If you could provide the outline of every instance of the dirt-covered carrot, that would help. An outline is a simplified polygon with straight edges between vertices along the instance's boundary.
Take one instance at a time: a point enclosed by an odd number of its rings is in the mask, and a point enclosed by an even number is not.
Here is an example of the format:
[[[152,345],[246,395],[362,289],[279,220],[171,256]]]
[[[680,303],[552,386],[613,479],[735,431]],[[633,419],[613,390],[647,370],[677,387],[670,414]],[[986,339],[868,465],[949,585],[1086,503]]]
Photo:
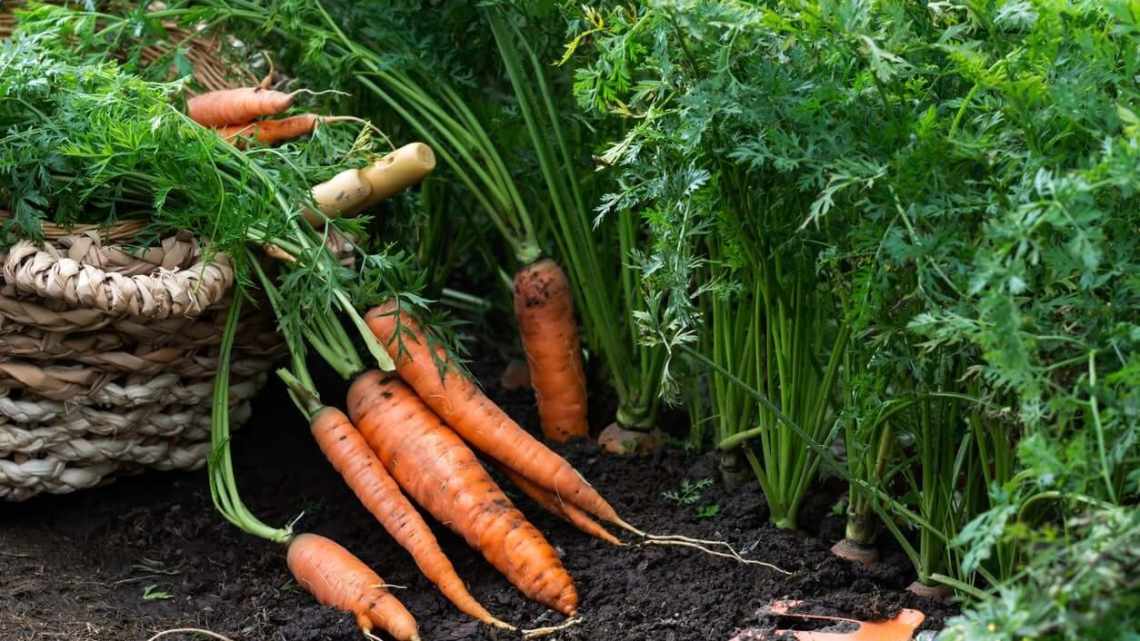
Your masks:
[[[632,531],[637,531],[622,519],[610,505],[567,461],[529,434],[492,401],[461,371],[450,362],[442,345],[429,346],[427,338],[415,320],[405,312],[397,313],[396,302],[389,301],[369,311],[365,318],[370,328],[392,357],[400,375],[441,418],[475,448],[531,481],[598,518]],[[436,360],[445,365],[442,377]],[[397,325],[401,334],[397,341]]]
[[[570,523],[583,532],[598,539],[613,545],[622,546],[622,542],[604,528],[583,511],[575,506],[561,500],[554,494],[542,488],[499,463],[495,463],[496,469],[509,479],[513,484],[542,508]]]
[[[415,393],[397,378],[377,371],[370,371],[358,377],[348,392],[348,414],[389,472],[410,495],[437,519],[461,536],[528,597],[568,616],[577,612],[577,592],[572,580],[553,549],[543,536],[513,505],[497,486],[472,452]]]
[[[519,269],[514,279],[514,308],[529,368],[531,383],[536,395],[542,431],[546,438],[559,442],[588,436],[586,381],[581,359],[581,352],[570,284],[560,266],[551,259],[543,259]]]
[[[396,541],[410,553],[421,571],[459,610],[486,624],[508,629],[513,627],[492,616],[468,591],[439,545],[432,531],[389,474],[363,437],[344,413],[334,407],[323,407],[312,416],[310,425],[312,433],[322,452],[364,505]]]
[[[213,91],[201,94],[188,100],[187,105],[187,115],[196,122],[207,127],[225,127],[237,125],[244,125],[258,118],[278,114],[291,107],[298,92],[286,93],[257,86]]]
[[[322,604],[353,614],[361,630],[367,634],[377,627],[385,631],[398,641],[420,641],[416,621],[401,603],[386,589],[382,579],[349,551],[333,541],[318,535],[306,533],[294,537],[288,547],[287,564],[296,580]]]

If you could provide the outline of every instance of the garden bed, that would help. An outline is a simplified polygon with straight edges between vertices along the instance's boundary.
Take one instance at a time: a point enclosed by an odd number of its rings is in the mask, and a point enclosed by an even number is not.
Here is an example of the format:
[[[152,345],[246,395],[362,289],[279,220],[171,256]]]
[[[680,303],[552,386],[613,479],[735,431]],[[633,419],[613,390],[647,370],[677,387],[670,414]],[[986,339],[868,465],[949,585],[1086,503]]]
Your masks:
[[[242,640],[307,641],[360,639],[351,617],[318,605],[290,579],[280,548],[241,534],[213,511],[204,472],[144,475],[126,479],[102,489],[0,506],[0,640],[17,641],[64,638],[74,641],[145,639],[159,630],[200,626]],[[679,531],[692,536],[730,540],[747,555],[795,571],[791,577],[678,548],[618,549],[590,539],[511,492],[525,512],[559,550],[579,589],[584,623],[554,638],[599,641],[727,641],[738,628],[775,623],[758,617],[757,611],[775,598],[808,599],[855,618],[889,616],[902,607],[918,608],[929,614],[925,628],[937,627],[952,610],[905,593],[914,573],[904,555],[894,546],[883,547],[883,562],[869,570],[829,555],[829,546],[842,535],[843,520],[830,511],[843,488],[824,486],[813,494],[801,517],[805,533],[771,528],[758,487],[752,486],[730,494],[721,487],[712,455],[692,458],[670,449],[652,461],[612,458],[582,446],[566,452],[572,463],[632,522],[650,531]],[[299,529],[328,535],[352,550],[390,582],[407,588],[395,592],[417,618],[425,641],[495,638],[449,605],[417,571],[410,558],[361,507],[315,447],[303,423],[278,386],[271,386],[257,402],[250,426],[235,438],[239,485],[252,510],[270,523],[285,523],[303,509]],[[456,537],[436,526],[442,544],[476,597],[498,616],[529,627],[557,622],[548,609],[527,600]],[[487,391],[526,426],[537,424],[529,392],[503,393],[492,385]],[[714,479],[693,505],[679,505],[662,494],[705,479]],[[697,510],[716,505],[716,515],[700,518]]]

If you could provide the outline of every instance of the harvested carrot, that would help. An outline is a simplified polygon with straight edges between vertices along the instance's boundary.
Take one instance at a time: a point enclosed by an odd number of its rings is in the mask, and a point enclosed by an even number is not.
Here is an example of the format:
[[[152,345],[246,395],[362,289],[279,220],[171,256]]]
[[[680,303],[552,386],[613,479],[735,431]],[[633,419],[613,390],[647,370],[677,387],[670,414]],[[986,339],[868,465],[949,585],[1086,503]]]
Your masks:
[[[495,467],[524,493],[544,509],[570,523],[583,532],[598,539],[620,547],[623,543],[580,509],[573,505],[560,500],[557,496],[500,464],[496,463]]]
[[[315,212],[308,208],[304,209],[304,217],[314,226],[323,225],[326,218],[332,219],[356,208],[370,196],[372,188],[359,169],[353,168],[341,172],[329,180],[314,186],[311,190],[312,197],[320,213]]]
[[[514,279],[514,307],[537,401],[541,427],[545,437],[558,443],[588,436],[586,380],[582,364],[579,338],[570,285],[563,270],[553,260],[543,259],[519,269]]]
[[[281,113],[291,107],[298,92],[286,93],[257,86],[211,91],[191,98],[187,103],[187,114],[196,122],[207,127],[227,127],[249,123],[257,118]]]
[[[321,450],[363,504],[401,546],[410,553],[421,571],[459,610],[486,624],[508,629],[513,627],[492,616],[468,591],[439,545],[432,531],[383,466],[363,437],[344,413],[334,407],[324,407],[312,416],[310,428]]]
[[[529,480],[598,518],[635,532],[639,532],[620,518],[606,500],[564,459],[529,434],[495,404],[463,373],[452,363],[441,345],[429,346],[427,337],[410,314],[398,311],[395,301],[389,301],[367,312],[366,320],[371,330],[389,352],[395,362],[399,374],[436,413],[471,445]],[[435,360],[445,365],[442,374]],[[398,323],[400,332],[399,341],[396,336]]]
[[[408,144],[386,155],[360,170],[362,177],[371,187],[371,195],[348,213],[355,213],[368,208],[418,183],[434,170],[436,163],[435,155],[429,146],[419,142]]]
[[[311,134],[319,122],[329,120],[313,113],[307,113],[285,118],[270,120],[262,120],[239,125],[228,126],[217,129],[218,134],[227,141],[236,142],[243,138],[252,138],[265,145],[270,145],[290,140]]]
[[[401,603],[386,589],[382,579],[349,551],[333,541],[318,535],[307,533],[293,537],[288,547],[287,564],[296,580],[322,604],[353,614],[361,630],[372,638],[372,631],[376,626],[385,631],[398,641],[420,641],[416,621]]]
[[[437,519],[461,536],[528,597],[568,616],[577,612],[577,592],[572,580],[553,549],[543,536],[512,504],[482,467],[471,450],[398,378],[371,371],[360,375],[351,386],[348,395],[349,415],[388,471],[411,496]]]

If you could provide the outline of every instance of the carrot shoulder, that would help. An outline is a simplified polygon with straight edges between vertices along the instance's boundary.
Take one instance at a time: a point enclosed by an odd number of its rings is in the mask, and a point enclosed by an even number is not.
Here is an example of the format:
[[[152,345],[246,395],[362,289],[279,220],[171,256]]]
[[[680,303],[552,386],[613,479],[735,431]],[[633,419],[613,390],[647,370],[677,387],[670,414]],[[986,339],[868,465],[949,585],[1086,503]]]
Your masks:
[[[384,581],[360,560],[334,541],[318,535],[306,533],[294,537],[288,547],[287,564],[296,580],[322,604],[353,614],[360,628],[368,634],[377,626],[399,641],[419,641],[417,625],[413,617],[400,602],[383,587]]]
[[[572,617],[577,611],[577,592],[572,580],[562,565],[557,554],[542,535],[512,504],[482,467],[470,449],[398,378],[371,371],[359,376],[348,391],[348,407],[351,418],[389,472],[410,495],[436,518],[461,536],[528,597]]]
[[[586,380],[582,364],[578,330],[574,315],[573,301],[569,281],[557,263],[549,259],[543,259],[519,269],[514,280],[514,307],[537,401],[541,426],[545,437],[558,443],[588,436]]]
[[[257,118],[276,114],[291,108],[295,94],[282,92],[256,87],[243,87],[208,92],[191,98],[187,103],[187,114],[196,122],[207,127],[225,127],[235,125],[243,125]]]
[[[429,346],[425,334],[409,314],[397,311],[395,303],[390,301],[369,311],[366,320],[371,330],[386,347],[396,364],[399,374],[436,413],[471,445],[522,476],[600,519],[625,527],[629,527],[602,496],[565,460],[529,434],[495,404],[458,368],[448,362],[443,346]],[[446,364],[442,378],[435,358]],[[395,339],[399,322],[400,340]]]
[[[344,413],[334,407],[325,407],[312,417],[311,430],[322,452],[364,505],[398,543],[410,553],[421,571],[458,609],[479,621],[499,627],[509,627],[494,617],[469,593],[429,527],[384,468],[363,437]]]

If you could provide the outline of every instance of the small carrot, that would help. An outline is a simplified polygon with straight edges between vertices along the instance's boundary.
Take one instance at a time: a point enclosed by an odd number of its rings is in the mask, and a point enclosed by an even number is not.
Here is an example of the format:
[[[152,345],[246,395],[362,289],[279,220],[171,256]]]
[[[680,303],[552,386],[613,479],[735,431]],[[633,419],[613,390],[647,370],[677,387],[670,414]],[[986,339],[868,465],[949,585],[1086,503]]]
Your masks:
[[[554,550],[542,535],[512,504],[482,467],[471,450],[398,378],[371,371],[358,376],[348,392],[348,414],[388,471],[411,496],[437,519],[461,536],[528,597],[568,616],[574,616],[578,605],[576,588]]]
[[[227,127],[235,125],[243,125],[261,117],[278,114],[290,108],[294,101],[296,95],[304,90],[288,93],[272,90],[258,86],[212,91],[198,95],[187,101],[187,113],[192,120],[206,127]]]
[[[349,551],[330,539],[314,534],[306,533],[294,537],[288,545],[287,564],[296,580],[322,604],[353,614],[361,630],[371,638],[374,627],[379,627],[398,641],[420,641],[416,621],[401,603],[386,589],[382,579]]]
[[[616,546],[620,546],[624,544],[580,509],[569,503],[562,501],[555,495],[500,464],[496,463],[495,467],[524,493],[542,508],[570,523],[583,532],[598,539]]]
[[[311,431],[323,453],[345,480],[361,502],[401,546],[410,553],[421,571],[459,610],[486,624],[507,629],[513,627],[492,616],[468,591],[439,545],[432,531],[383,466],[363,437],[344,413],[334,407],[323,407],[311,417]]]
[[[541,427],[545,437],[558,443],[588,436],[586,380],[581,359],[581,353],[570,285],[563,270],[553,260],[543,259],[519,269],[514,279],[514,307],[537,401]]]
[[[479,387],[454,365],[441,345],[429,346],[427,336],[409,314],[399,311],[395,301],[389,301],[367,312],[366,320],[371,330],[389,352],[396,364],[398,373],[436,413],[471,445],[531,481],[598,518],[634,532],[640,532],[621,519],[609,503],[564,459],[533,437],[483,394]],[[443,364],[442,376],[436,361]]]
[[[281,143],[312,134],[318,125],[330,124],[338,122],[350,122],[367,123],[362,119],[350,116],[323,116],[312,113],[306,113],[279,119],[261,120],[240,125],[222,127],[215,130],[222,138],[240,147],[244,147],[244,139],[253,139],[264,145],[271,145]]]

